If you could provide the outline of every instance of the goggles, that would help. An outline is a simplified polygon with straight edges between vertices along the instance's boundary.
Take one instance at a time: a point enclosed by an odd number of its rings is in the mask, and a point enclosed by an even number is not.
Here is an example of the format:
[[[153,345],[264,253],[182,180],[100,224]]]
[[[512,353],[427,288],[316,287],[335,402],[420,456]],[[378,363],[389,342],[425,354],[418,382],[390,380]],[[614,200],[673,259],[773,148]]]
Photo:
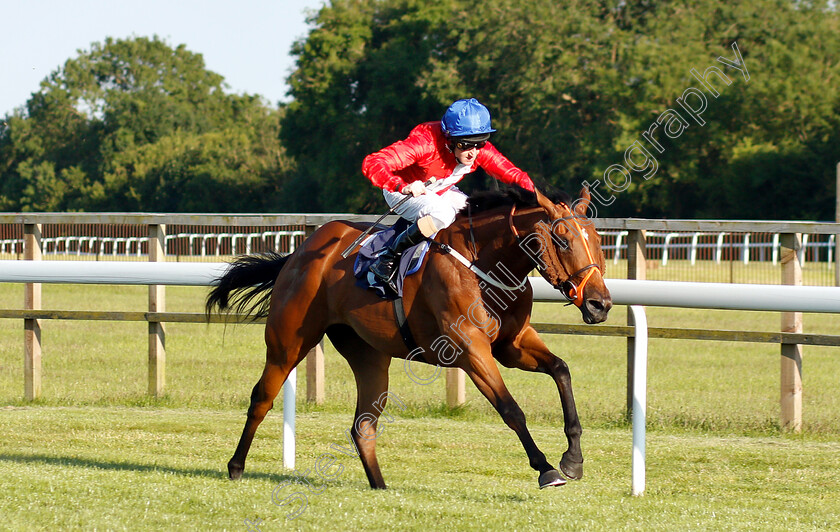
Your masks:
[[[472,141],[456,141],[454,144],[455,148],[460,150],[465,151],[473,149],[480,149],[484,147],[487,141],[470,142]]]

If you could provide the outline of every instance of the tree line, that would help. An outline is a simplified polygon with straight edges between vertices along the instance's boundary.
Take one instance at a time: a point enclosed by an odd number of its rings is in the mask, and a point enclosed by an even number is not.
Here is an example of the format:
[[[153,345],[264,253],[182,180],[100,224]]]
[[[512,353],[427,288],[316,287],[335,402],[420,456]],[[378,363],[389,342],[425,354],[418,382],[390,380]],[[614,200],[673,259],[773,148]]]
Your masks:
[[[361,176],[360,164],[366,154],[405,136],[416,123],[438,119],[453,100],[474,95],[491,109],[496,133],[492,142],[540,184],[576,192],[585,183],[598,192],[598,215],[685,218],[833,219],[835,163],[840,159],[840,96],[832,88],[840,73],[840,18],[832,2],[779,0],[695,1],[500,0],[479,5],[461,0],[333,0],[310,16],[310,32],[292,46],[297,66],[289,79],[291,102],[274,106],[257,95],[228,95],[222,76],[206,69],[201,55],[156,38],[107,39],[70,59],[47,78],[25,104],[0,122],[0,211],[329,212],[383,212],[382,195]],[[466,190],[498,186],[479,171],[463,182]]]

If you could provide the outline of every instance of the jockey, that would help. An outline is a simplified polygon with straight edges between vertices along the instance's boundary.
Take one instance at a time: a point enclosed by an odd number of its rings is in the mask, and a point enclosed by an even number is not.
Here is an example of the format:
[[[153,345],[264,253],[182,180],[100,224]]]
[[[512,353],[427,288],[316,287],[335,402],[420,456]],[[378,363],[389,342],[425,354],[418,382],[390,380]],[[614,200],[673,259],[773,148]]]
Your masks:
[[[504,157],[488,140],[493,131],[490,114],[487,108],[474,98],[457,100],[448,108],[439,122],[426,122],[415,127],[406,138],[367,156],[363,161],[362,172],[374,185],[382,188],[386,202],[392,208],[408,195],[413,196],[394,211],[413,224],[397,237],[371,266],[370,270],[378,280],[392,288],[399,258],[405,250],[453,223],[457,213],[466,206],[467,196],[453,185],[480,167],[497,180],[530,190],[534,188],[530,177]],[[437,180],[428,189],[423,183],[433,178]]]

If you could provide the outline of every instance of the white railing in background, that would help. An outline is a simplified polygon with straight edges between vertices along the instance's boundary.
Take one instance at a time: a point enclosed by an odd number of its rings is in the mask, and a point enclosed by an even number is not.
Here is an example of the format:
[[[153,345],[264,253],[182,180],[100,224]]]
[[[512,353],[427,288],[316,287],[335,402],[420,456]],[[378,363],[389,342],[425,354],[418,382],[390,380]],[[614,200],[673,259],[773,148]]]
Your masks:
[[[693,267],[697,264],[699,250],[708,249],[713,250],[713,259],[716,264],[720,264],[725,250],[731,249],[737,252],[738,261],[744,263],[770,261],[774,266],[778,264],[780,246],[780,233],[773,233],[769,242],[754,241],[752,233],[739,234],[739,242],[724,242],[729,232],[669,232],[647,231],[648,249],[661,251],[661,265],[665,267],[677,251],[687,250],[685,254]],[[221,256],[224,242],[228,242],[232,251],[230,255],[240,253],[251,254],[257,241],[274,250],[279,249],[282,238],[290,238],[288,252],[293,252],[305,236],[305,231],[264,231],[255,233],[179,233],[165,236],[166,254],[174,256]],[[50,255],[143,256],[147,251],[148,237],[63,236],[42,238],[43,254]],[[825,262],[828,269],[833,266],[836,235],[828,235],[827,241],[810,241],[808,234],[802,234],[802,248],[799,252],[800,263],[805,263],[810,252],[812,257],[820,257],[820,251],[825,249]],[[627,231],[602,230],[601,236],[615,239],[615,243],[601,245],[605,252],[611,252],[614,265],[627,256]],[[23,239],[2,239],[0,243],[0,254],[14,254],[23,252]],[[186,251],[182,252],[173,245],[179,240],[186,240]],[[759,259],[751,258],[751,252],[758,250]],[[703,237],[712,240],[704,242]],[[244,247],[238,244],[245,241]]]
[[[744,233],[739,236],[740,243],[725,242],[726,236],[732,234],[728,232],[665,232],[649,231],[645,234],[648,239],[647,249],[661,249],[661,265],[666,266],[676,250],[688,250],[687,255],[691,265],[695,266],[698,259],[698,250],[707,249],[713,250],[715,264],[721,264],[724,250],[731,249],[738,251],[738,260],[744,264],[766,261],[768,256],[771,263],[777,266],[780,248],[780,233],[773,233],[770,242],[752,241],[752,233]],[[805,263],[809,249],[814,257],[819,257],[820,249],[826,249],[826,263],[829,268],[833,266],[836,235],[829,235],[827,242],[809,242],[809,234],[802,234],[802,248],[799,252],[800,263]],[[615,243],[601,245],[604,250],[613,252],[613,263],[617,264],[622,257],[626,258],[627,252],[626,240],[628,231],[600,231],[601,236],[615,238]],[[757,261],[750,258],[752,250],[759,250],[759,257]],[[714,242],[704,242],[700,240],[704,237],[712,238]],[[820,262],[818,259],[811,262]]]
[[[251,254],[257,241],[270,249],[279,250],[282,238],[289,238],[289,249],[284,251],[293,252],[306,235],[305,231],[294,230],[292,231],[266,231],[255,233],[179,233],[165,236],[166,254],[173,256],[221,256],[224,242],[229,242],[231,252],[225,255]],[[139,257],[148,253],[148,237],[107,237],[85,236],[42,237],[43,255],[60,255],[135,256]],[[23,253],[23,239],[5,239],[0,241],[0,253],[10,254]],[[175,246],[178,240],[187,240],[186,251],[182,251]],[[244,247],[238,245],[244,241]]]
[[[168,255],[189,255],[208,256],[208,249],[212,246],[212,255],[219,256],[225,240],[229,241],[232,254],[237,254],[238,242],[245,241],[244,253],[249,255],[253,251],[255,242],[260,242],[275,250],[280,249],[281,238],[289,237],[289,253],[294,252],[298,243],[302,241],[306,235],[305,231],[266,231],[255,233],[182,233],[165,236]],[[170,242],[180,239],[188,239],[188,253],[182,253],[170,249]],[[197,243],[201,243],[198,247],[198,253],[194,252]]]

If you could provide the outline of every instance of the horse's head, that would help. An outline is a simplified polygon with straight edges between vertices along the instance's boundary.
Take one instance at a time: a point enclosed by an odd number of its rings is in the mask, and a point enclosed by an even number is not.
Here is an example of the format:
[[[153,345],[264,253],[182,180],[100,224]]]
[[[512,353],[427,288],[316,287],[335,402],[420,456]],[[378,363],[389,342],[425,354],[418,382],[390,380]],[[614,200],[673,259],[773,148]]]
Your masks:
[[[590,200],[589,190],[584,188],[579,199],[570,206],[563,203],[556,204],[535,189],[538,205],[548,214],[548,221],[540,221],[534,227],[534,237],[529,245],[527,237],[521,244],[537,263],[540,274],[555,288],[580,309],[584,321],[590,324],[604,322],[612,305],[611,297],[604,281],[605,261],[600,242],[600,237],[590,219],[586,215]]]

